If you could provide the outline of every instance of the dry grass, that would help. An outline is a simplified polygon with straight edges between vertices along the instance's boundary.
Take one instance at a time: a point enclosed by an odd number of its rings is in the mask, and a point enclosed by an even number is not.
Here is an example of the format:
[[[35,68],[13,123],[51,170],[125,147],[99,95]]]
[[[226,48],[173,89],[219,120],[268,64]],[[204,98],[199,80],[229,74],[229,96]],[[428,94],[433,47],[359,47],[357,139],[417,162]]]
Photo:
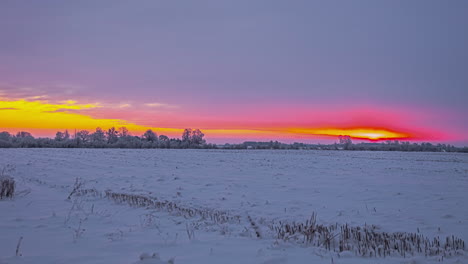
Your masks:
[[[454,236],[450,236],[443,239],[438,237],[430,238],[418,233],[397,232],[391,233],[379,231],[376,226],[372,226],[357,227],[346,224],[342,225],[337,224],[331,225],[321,225],[316,223],[316,216],[314,213],[310,219],[302,223],[292,222],[293,223],[275,222],[269,225],[269,228],[276,234],[276,238],[285,241],[293,241],[327,249],[331,251],[338,252],[350,251],[359,256],[374,257],[400,256],[405,257],[414,255],[437,256],[447,257],[462,254],[465,249],[465,242],[461,239]]]
[[[6,174],[8,173],[14,170],[14,169],[15,168],[10,165],[8,165],[3,167],[3,168],[0,172],[0,200],[6,198],[13,198],[13,197],[15,193],[15,180],[11,177]]]
[[[186,218],[201,217],[202,219],[209,220],[217,224],[230,223],[240,223],[241,219],[241,216],[231,214],[230,212],[206,208],[198,208],[182,205],[176,202],[167,200],[163,200],[153,197],[135,194],[119,193],[108,190],[103,193],[98,191],[95,189],[78,189],[72,193],[75,195],[90,195],[95,197],[106,198],[114,202],[121,204],[126,204],[133,207],[148,208],[162,210]]]
[[[310,219],[303,222],[265,221],[256,221],[251,216],[247,216],[248,223],[255,232],[257,238],[269,238],[261,233],[259,224],[264,225],[270,231],[269,235],[279,240],[303,244],[309,246],[324,248],[337,253],[348,251],[358,256],[373,257],[401,256],[405,257],[415,255],[448,257],[465,253],[465,241],[452,235],[443,239],[438,237],[430,238],[418,233],[396,232],[380,232],[377,227],[372,225],[367,225],[363,227],[337,224],[330,225],[318,224],[315,212]],[[78,189],[73,194],[78,195],[90,195],[96,197],[106,198],[114,202],[135,207],[163,210],[172,214],[186,218],[200,217],[205,220],[219,224],[232,223],[240,224],[243,217],[224,211],[206,208],[198,208],[185,206],[173,201],[163,200],[143,195],[119,193],[108,190],[103,194],[95,189]],[[194,234],[187,228],[189,239],[193,238]]]

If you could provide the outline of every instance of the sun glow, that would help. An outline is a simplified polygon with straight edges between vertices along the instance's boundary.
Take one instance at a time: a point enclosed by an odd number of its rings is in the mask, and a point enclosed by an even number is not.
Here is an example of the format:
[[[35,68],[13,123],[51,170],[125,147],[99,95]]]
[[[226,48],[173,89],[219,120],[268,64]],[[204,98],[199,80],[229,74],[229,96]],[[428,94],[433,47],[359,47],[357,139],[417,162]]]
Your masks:
[[[380,128],[316,128],[306,129],[297,128],[288,130],[292,133],[328,136],[334,136],[347,135],[353,138],[359,139],[380,140],[403,139],[412,139],[413,136],[408,133],[398,132],[392,131],[388,129]]]

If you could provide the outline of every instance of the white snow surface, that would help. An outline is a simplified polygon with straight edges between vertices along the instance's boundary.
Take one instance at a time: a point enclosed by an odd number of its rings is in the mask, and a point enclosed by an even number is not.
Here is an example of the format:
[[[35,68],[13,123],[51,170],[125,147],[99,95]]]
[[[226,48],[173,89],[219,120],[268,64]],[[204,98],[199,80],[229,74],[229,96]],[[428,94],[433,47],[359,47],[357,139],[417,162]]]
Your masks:
[[[0,149],[0,168],[10,163],[16,169],[8,173],[16,180],[16,196],[10,200],[0,200],[0,264],[12,263],[123,263],[168,263],[172,257],[177,264],[190,263],[353,263],[440,263],[441,257],[427,257],[417,254],[405,257],[395,256],[383,258],[360,257],[350,252],[338,253],[297,243],[276,240],[262,224],[258,224],[264,236],[257,238],[246,217],[263,220],[304,221],[315,211],[319,224],[349,224],[353,226],[376,225],[380,230],[387,232],[419,232],[429,237],[454,235],[468,242],[468,155],[451,153],[366,152],[346,151],[219,150],[168,150],[162,149],[140,150],[118,149]],[[100,191],[110,190],[121,193],[138,194],[176,202],[187,207],[216,209],[242,216],[240,223],[202,223],[199,218],[187,218],[165,211],[148,208],[138,208],[116,203],[105,198],[75,195],[67,199],[78,176],[87,188],[94,188]],[[444,259],[442,263],[468,263],[468,252]],[[19,249],[20,256],[15,256],[19,237],[23,237]],[[189,230],[194,235],[189,238]]]

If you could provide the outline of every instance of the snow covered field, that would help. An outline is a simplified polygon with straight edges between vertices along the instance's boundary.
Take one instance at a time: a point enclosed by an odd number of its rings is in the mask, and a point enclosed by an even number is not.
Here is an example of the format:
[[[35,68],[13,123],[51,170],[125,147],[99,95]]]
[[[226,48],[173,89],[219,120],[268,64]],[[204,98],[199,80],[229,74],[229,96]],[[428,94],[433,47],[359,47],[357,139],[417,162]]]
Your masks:
[[[447,153],[359,152],[343,151],[175,150],[80,149],[0,149],[0,168],[9,163],[16,168],[7,174],[16,179],[17,188],[14,200],[0,200],[0,263],[164,263],[175,256],[175,263],[430,263],[440,263],[442,256],[425,257],[423,253],[416,253],[412,256],[360,257],[351,252],[336,253],[322,247],[314,247],[295,240],[286,241],[275,239],[275,232],[269,229],[270,223],[305,221],[315,212],[318,224],[360,226],[375,225],[379,232],[404,232],[417,233],[431,238],[439,236],[443,242],[446,236],[454,235],[468,242],[468,155]],[[122,194],[133,194],[159,201],[169,201],[178,206],[176,210],[121,204],[101,196],[107,190]],[[215,221],[180,211],[185,208],[217,213],[240,218],[236,221]],[[444,263],[468,263],[468,252],[461,250],[458,255],[442,259]],[[77,193],[68,198],[78,177],[84,185],[80,189],[93,190],[97,193]],[[158,253],[161,259],[151,258],[140,260],[140,256],[145,252],[149,254]],[[19,249],[20,257],[15,256],[19,237],[23,237]]]

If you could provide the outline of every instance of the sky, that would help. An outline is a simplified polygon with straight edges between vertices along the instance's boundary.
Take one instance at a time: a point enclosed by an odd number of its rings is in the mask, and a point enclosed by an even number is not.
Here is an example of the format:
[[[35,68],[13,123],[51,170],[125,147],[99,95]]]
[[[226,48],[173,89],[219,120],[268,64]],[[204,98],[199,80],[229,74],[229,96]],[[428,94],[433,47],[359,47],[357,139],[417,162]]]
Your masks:
[[[209,143],[240,142],[246,140],[273,140],[309,142],[335,142],[338,135],[349,135],[355,139],[445,142],[460,145],[468,145],[468,0],[438,1],[427,0],[403,1],[396,0],[324,1],[215,1],[26,1],[2,0],[0,7],[0,130],[15,132],[23,130],[32,132],[34,136],[52,136],[59,130],[107,128],[125,126],[136,136],[150,128],[161,134],[180,136],[184,128],[201,128]]]

